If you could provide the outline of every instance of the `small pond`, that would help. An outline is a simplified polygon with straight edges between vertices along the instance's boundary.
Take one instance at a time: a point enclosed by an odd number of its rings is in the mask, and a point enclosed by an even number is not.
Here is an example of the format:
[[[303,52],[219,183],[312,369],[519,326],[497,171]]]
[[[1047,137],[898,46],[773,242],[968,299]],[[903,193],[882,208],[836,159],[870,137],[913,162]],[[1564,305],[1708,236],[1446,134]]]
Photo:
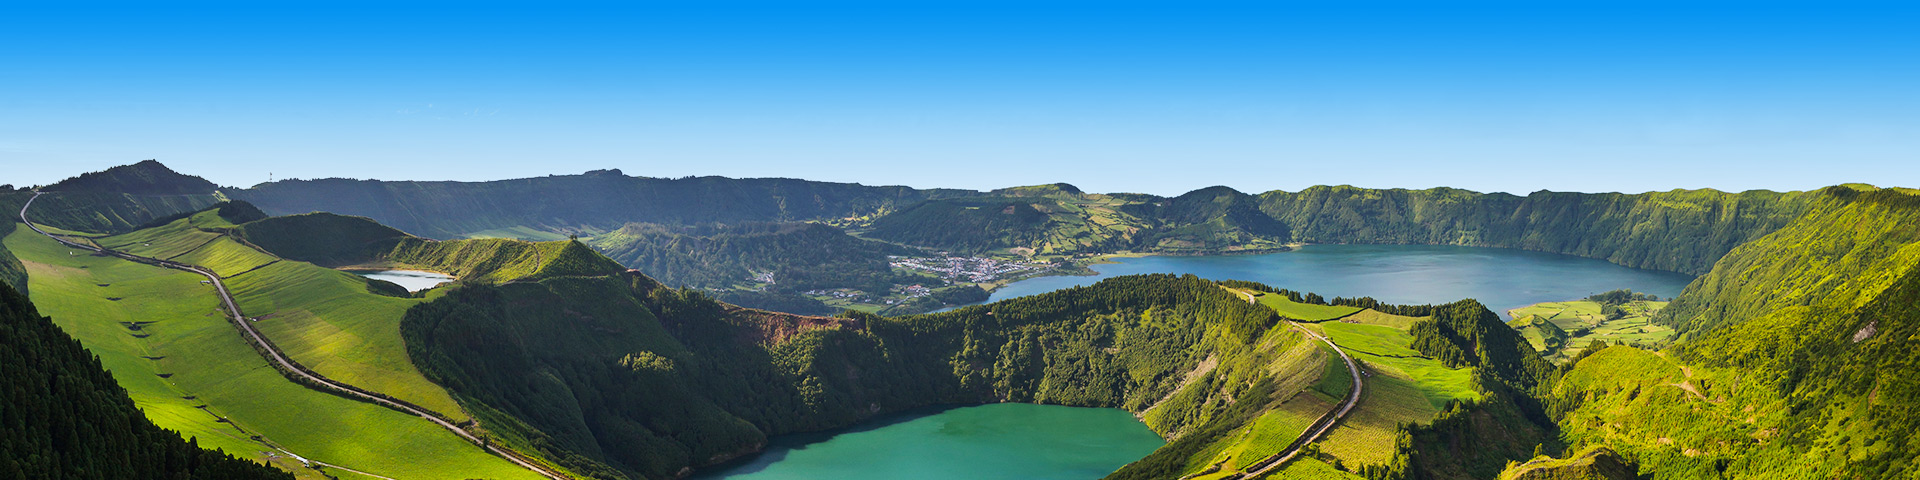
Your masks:
[[[439,273],[413,270],[387,270],[383,271],[367,271],[354,273],[370,278],[381,280],[397,284],[411,292],[415,292],[432,288],[441,284],[453,281],[453,277]]]

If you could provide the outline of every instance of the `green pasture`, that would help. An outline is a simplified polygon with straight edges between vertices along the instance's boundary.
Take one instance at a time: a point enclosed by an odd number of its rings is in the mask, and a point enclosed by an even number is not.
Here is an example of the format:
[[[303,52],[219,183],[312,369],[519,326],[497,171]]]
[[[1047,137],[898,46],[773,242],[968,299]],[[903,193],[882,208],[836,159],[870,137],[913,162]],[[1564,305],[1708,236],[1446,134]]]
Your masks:
[[[1653,347],[1664,344],[1675,334],[1670,327],[1650,323],[1651,317],[1669,302],[1634,301],[1620,306],[1628,316],[1608,321],[1601,312],[1602,305],[1594,301],[1581,300],[1563,302],[1547,302],[1514,309],[1508,313],[1518,320],[1509,323],[1521,332],[1539,350],[1558,360],[1565,360],[1577,355],[1592,341],[1598,340],[1611,344],[1615,342]],[[1530,318],[1546,321],[1569,335],[1559,349],[1553,349],[1550,339],[1553,333],[1530,322],[1524,326],[1517,323]]]
[[[552,241],[567,240],[569,236],[558,233],[525,226],[508,227],[489,229],[466,233],[459,236],[469,239],[493,239],[491,238],[524,240],[531,241]]]
[[[1282,295],[1262,292],[1250,292],[1256,294],[1256,300],[1261,304],[1271,308],[1285,317],[1297,320],[1312,322],[1318,322],[1336,319],[1355,314],[1364,309],[1358,307],[1318,305],[1294,302]]]
[[[411,402],[459,421],[468,417],[444,389],[426,379],[410,360],[398,325],[406,310],[426,299],[398,298],[369,293],[364,277],[295,261],[282,261],[227,281],[228,287],[245,313],[259,319],[255,325],[293,359],[332,379]]]
[[[33,299],[44,313],[98,356],[132,398],[158,424],[196,438],[202,446],[215,447],[249,458],[262,459],[268,447],[250,438],[253,434],[305,457],[395,478],[540,478],[535,474],[485,452],[428,421],[393,410],[305,388],[286,379],[247,344],[220,312],[213,288],[200,284],[198,275],[97,256],[68,256],[69,249],[23,228],[6,238],[5,243],[29,268]]]

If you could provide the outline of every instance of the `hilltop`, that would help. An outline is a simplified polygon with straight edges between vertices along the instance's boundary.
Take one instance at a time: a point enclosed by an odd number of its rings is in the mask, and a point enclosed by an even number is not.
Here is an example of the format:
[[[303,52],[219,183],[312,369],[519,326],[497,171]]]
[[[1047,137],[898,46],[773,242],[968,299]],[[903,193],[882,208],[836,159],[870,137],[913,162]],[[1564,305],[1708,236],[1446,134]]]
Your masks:
[[[1920,394],[1911,337],[1920,327],[1920,238],[1911,227],[1920,219],[1920,191],[1838,185],[1819,191],[1810,211],[1778,231],[1733,250],[1653,319],[1682,332],[1683,340],[1662,354],[1616,346],[1590,346],[1550,396],[1567,437],[1577,442],[1611,447],[1657,478],[1738,477],[1816,477],[1886,478],[1911,470],[1915,432],[1920,424],[1913,402]]]
[[[735,179],[720,177],[692,177],[673,179],[626,176],[615,169],[582,174],[481,182],[430,182],[333,179],[276,181],[226,193],[279,215],[319,211],[369,217],[403,230],[435,238],[458,238],[492,230],[528,227],[541,231],[567,233],[597,233],[617,229],[628,223],[682,224],[824,220],[878,214],[929,199],[977,193],[968,191],[932,190],[786,179]]]
[[[269,218],[240,225],[234,228],[235,236],[277,256],[326,266],[359,269],[419,269],[448,273],[465,281],[495,283],[513,280],[575,275],[602,275],[626,269],[577,241],[530,242],[509,239],[431,240],[412,236],[369,219],[323,213],[307,214]]]
[[[114,167],[103,171],[85,173],[39,189],[48,192],[65,192],[108,193],[142,195],[192,195],[213,193],[218,187],[202,178],[178,173],[155,160],[145,160],[134,164]]]

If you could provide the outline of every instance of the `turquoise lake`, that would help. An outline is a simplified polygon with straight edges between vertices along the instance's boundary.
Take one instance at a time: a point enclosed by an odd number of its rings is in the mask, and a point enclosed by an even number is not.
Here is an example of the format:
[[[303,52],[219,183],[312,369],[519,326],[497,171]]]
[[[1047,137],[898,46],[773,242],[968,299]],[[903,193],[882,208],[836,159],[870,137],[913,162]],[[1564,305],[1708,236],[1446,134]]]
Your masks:
[[[1082,480],[1099,478],[1128,463],[1146,456],[1165,442],[1123,410],[1022,404],[994,404],[950,409],[936,413],[920,412],[890,416],[852,429],[823,434],[804,434],[776,438],[765,453],[743,462],[693,476],[697,479],[775,480],[820,479],[901,479],[946,480],[995,479]]]
[[[776,437],[765,453],[722,468],[706,470],[693,478],[755,480],[818,479],[1096,479],[1150,453],[1164,442],[1125,411],[1021,404],[999,404],[894,415],[842,431]],[[1507,249],[1439,246],[1315,245],[1291,252],[1234,256],[1161,256],[1120,259],[1115,263],[1092,266],[1099,275],[1042,277],[1016,282],[992,293],[991,301],[1090,284],[1111,276],[1151,273],[1193,274],[1212,279],[1239,279],[1328,296],[1369,296],[1394,304],[1445,303],[1473,297],[1497,312],[1534,303],[1575,299],[1614,289],[1627,288],[1668,298],[1678,295],[1693,277],[1681,274],[1628,268],[1595,259]]]

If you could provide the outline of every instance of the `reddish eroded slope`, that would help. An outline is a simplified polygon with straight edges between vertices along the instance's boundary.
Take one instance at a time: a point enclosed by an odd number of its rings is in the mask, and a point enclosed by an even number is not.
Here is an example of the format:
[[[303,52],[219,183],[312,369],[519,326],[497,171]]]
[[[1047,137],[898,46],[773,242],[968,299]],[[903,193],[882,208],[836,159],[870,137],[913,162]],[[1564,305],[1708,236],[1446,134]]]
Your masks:
[[[844,328],[859,329],[865,327],[860,320],[847,318],[808,316],[752,309],[730,305],[725,305],[725,311],[731,323],[743,328],[737,330],[739,339],[743,342],[765,345],[776,345],[795,335],[817,329],[833,329]]]

